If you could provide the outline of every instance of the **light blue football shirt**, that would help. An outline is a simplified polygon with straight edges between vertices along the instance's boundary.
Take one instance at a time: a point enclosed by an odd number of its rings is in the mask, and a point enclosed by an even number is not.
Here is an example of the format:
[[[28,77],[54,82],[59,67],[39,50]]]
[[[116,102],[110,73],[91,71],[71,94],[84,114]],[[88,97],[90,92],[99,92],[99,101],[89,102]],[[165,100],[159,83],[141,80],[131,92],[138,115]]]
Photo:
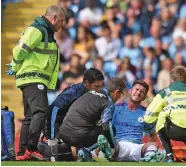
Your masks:
[[[144,116],[146,109],[145,107],[141,106],[137,109],[133,111],[130,111],[126,102],[123,103],[117,104],[115,107],[115,109],[112,122],[114,127],[115,127],[116,131],[115,139],[118,141],[123,140],[135,143],[142,143],[142,140],[141,142],[144,133],[152,133],[154,130],[154,125],[144,123]]]

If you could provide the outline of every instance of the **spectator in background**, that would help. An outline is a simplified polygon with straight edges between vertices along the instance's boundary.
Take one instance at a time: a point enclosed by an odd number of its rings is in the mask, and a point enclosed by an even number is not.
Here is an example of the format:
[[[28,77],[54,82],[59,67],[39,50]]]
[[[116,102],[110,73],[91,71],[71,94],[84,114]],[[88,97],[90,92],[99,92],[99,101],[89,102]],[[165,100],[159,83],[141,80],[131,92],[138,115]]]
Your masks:
[[[111,8],[106,8],[105,10],[105,14],[102,18],[102,21],[106,21],[108,24],[111,30],[111,31],[115,31],[116,28],[117,30],[117,23],[119,23],[119,19],[114,15],[113,7],[109,7]]]
[[[142,35],[139,31],[139,33],[133,34],[133,47],[139,49],[140,49],[139,43],[140,43],[141,38],[142,40]],[[140,50],[140,51],[141,51],[142,50]]]
[[[154,15],[154,7],[155,9],[154,4],[155,4],[153,0],[146,0],[146,3],[144,5],[140,18],[141,28],[143,36],[146,37],[150,36],[150,32],[149,31],[152,19]]]
[[[140,46],[143,48],[150,47],[154,47],[155,45],[155,40],[156,38],[160,38],[160,28],[161,24],[159,20],[157,19],[153,19],[157,22],[153,24],[153,20],[152,19],[152,24],[150,28],[150,35],[152,35],[146,38],[143,38],[140,42]]]
[[[70,0],[58,0],[58,4],[60,7],[65,9],[68,14],[67,17],[67,23],[69,20],[74,14],[72,10],[70,10],[70,5],[71,7],[72,1]]]
[[[86,63],[86,67],[87,69],[92,67],[99,70],[103,73],[104,77],[105,82],[106,81],[111,77],[106,73],[104,71],[104,61],[102,57],[96,57],[95,59],[90,61]]]
[[[134,46],[133,43],[133,36],[131,34],[127,34],[129,35],[126,35],[123,39],[124,44],[122,48],[120,49],[119,54],[119,58],[122,59],[127,56],[128,56],[132,65],[135,66],[135,67],[137,71],[136,75],[138,76],[136,77],[140,77],[141,75],[141,70],[143,61],[143,57],[140,49],[138,48],[132,47]],[[137,60],[139,61],[136,61]]]
[[[143,80],[146,78],[154,79],[152,77],[152,66],[150,65],[148,65],[144,67],[144,72],[143,73],[144,77]]]
[[[103,72],[103,68],[104,62],[102,58],[100,57],[96,57],[96,58],[93,62],[93,67]]]
[[[130,33],[134,34],[140,32],[141,28],[141,26],[139,22],[135,13],[135,9],[133,8],[128,8],[126,15],[126,19],[125,24],[123,28],[127,30],[124,30],[127,32],[125,33]]]
[[[129,4],[130,8],[132,8],[134,10],[135,14],[137,17],[138,18],[141,13],[142,5],[142,0],[130,0]]]
[[[108,22],[104,22],[103,24],[102,22],[102,36],[95,40],[95,47],[97,51],[99,56],[103,58],[105,64],[104,67],[104,72],[108,73],[110,77],[116,76],[117,66],[115,62],[117,58],[120,46],[117,40],[112,38],[111,35],[111,30],[107,23]]]
[[[143,80],[149,82],[147,81],[151,82],[152,80],[153,85],[153,89],[156,94],[157,92],[157,88],[156,81],[157,83],[157,78],[154,79],[152,76],[152,67],[153,66],[149,65],[145,67],[144,70],[143,76],[144,74],[143,79]]]
[[[174,37],[173,41],[169,46],[168,51],[171,59],[173,60],[177,52],[179,52],[183,55],[184,59],[184,63],[186,60],[186,45],[184,41],[183,36],[178,36]]]
[[[161,27],[161,21],[159,17],[154,16],[151,21],[151,26],[155,26],[155,25],[159,27]]]
[[[177,24],[173,32],[172,37],[174,39],[179,36],[182,36],[184,39],[184,43],[186,43],[186,19],[179,19]]]
[[[132,42],[133,39],[131,34],[129,34],[123,37],[123,47],[120,49],[119,54],[119,58],[121,59],[125,57],[126,56],[128,56],[125,54],[131,54],[131,52],[133,48],[133,40]],[[130,57],[132,57],[131,55]]]
[[[72,3],[72,1],[70,0],[59,0],[58,3],[59,6],[63,8],[67,11],[67,17],[65,26],[70,35],[73,39],[75,39],[76,33],[76,22],[73,11],[70,9],[70,7]]]
[[[125,81],[127,89],[130,89],[132,85],[136,79],[136,78],[132,71],[133,66],[131,65],[130,60],[128,57],[124,57],[122,61],[121,60],[120,69],[118,73],[117,77],[123,79]]]
[[[68,78],[69,81],[70,79],[71,84],[75,84],[81,82],[83,78],[83,74],[85,70],[85,69],[84,65],[82,65],[80,64],[81,60],[81,57],[77,54],[72,54],[72,56],[70,58],[69,66],[70,66],[68,71],[63,73],[63,75],[62,79],[64,80]]]
[[[156,54],[159,59],[161,63],[161,65],[163,61],[167,58],[169,58],[169,54],[167,50],[163,49],[163,45],[161,39],[159,38],[158,37],[155,41],[155,47],[154,47]]]
[[[143,67],[143,72],[146,66],[152,66],[152,78],[155,79],[156,79],[157,75],[158,75],[159,67],[159,61],[156,55],[156,53],[154,49],[153,48],[149,48],[145,54],[145,57]]]
[[[58,32],[55,33],[55,38],[57,42],[58,48],[59,46],[60,56],[60,61],[61,63],[68,62],[72,53],[73,45],[74,41],[73,40],[68,34],[66,30],[61,28]]]
[[[177,20],[176,20],[175,16],[171,16],[171,15],[170,11],[168,7],[163,7],[161,10],[160,14],[161,26],[161,36],[165,36],[170,35],[170,34],[172,31],[175,25]]]
[[[122,4],[123,3],[122,0],[119,0],[121,1],[117,4],[113,5],[113,11],[116,18],[118,19],[117,22],[117,24],[119,20],[120,23],[123,23],[125,19],[124,16],[123,12],[122,14],[122,8],[121,10],[122,6],[121,8],[120,3]]]
[[[155,5],[155,16],[159,16],[162,9],[162,8],[167,6],[167,1],[165,0],[157,0],[156,4]]]
[[[109,26],[111,30],[111,35],[113,39],[119,39],[120,37],[120,31],[122,28],[122,21],[118,18],[117,17],[115,12],[114,14],[114,7],[109,7],[111,8],[106,8],[105,10],[105,14],[102,18],[101,23],[104,24],[106,22]],[[119,42],[120,44],[120,39]]]
[[[163,49],[167,49],[170,41],[170,38],[167,36],[161,36],[161,25],[162,25],[161,21],[158,17],[154,17],[152,20],[151,26],[150,29],[150,35],[152,35],[146,38],[144,38],[140,41],[140,45],[141,47],[146,49],[148,47],[153,47],[153,48],[155,47],[155,43],[156,39],[159,39],[160,38],[162,42]]]
[[[101,9],[98,7],[96,7],[96,1],[91,0],[87,0],[86,3],[87,3],[85,8],[81,10],[80,9],[78,21],[81,23],[82,22],[87,22],[91,24],[92,25],[98,25],[100,21],[103,14]]]
[[[124,0],[107,0],[106,7],[108,8],[116,6],[118,6],[120,11],[121,11],[122,14],[125,14],[126,11],[128,6],[129,6],[129,2],[131,1],[127,0],[123,1]]]
[[[147,107],[152,101],[156,93],[155,92],[154,85],[154,81],[150,78],[144,78],[143,81],[147,83],[149,87],[149,90],[144,101],[143,100],[141,104],[143,105],[141,106]]]
[[[91,57],[92,52],[94,47],[94,41],[91,33],[84,28],[83,26],[79,26],[77,29],[77,35],[73,50],[73,52],[80,55],[81,57],[81,64],[85,64]]]
[[[75,19],[77,20],[78,19],[79,11],[83,9],[85,5],[84,2],[85,1],[79,0],[71,0],[72,4],[71,3],[70,9],[73,11]]]
[[[174,0],[172,0],[175,2],[170,3],[168,6],[168,7],[170,11],[170,15],[174,17],[175,17],[176,21],[178,18],[178,12],[176,11],[179,11],[179,6],[182,4],[180,2],[184,0],[178,0],[180,1]]]
[[[99,70],[103,73],[105,80],[106,81],[110,78],[108,74],[104,72],[104,62],[102,58],[100,57],[96,57],[94,61],[93,59],[93,67]]]
[[[176,53],[174,60],[174,62],[175,66],[182,65],[182,66],[186,66],[186,63],[184,63],[184,59],[182,54],[178,52],[179,53]]]
[[[179,16],[181,18],[186,19],[186,11],[185,13],[186,9],[186,3],[185,1],[184,5],[182,5],[180,9]]]
[[[102,57],[104,61],[110,61],[116,58],[118,54],[118,49],[119,51],[120,46],[116,45],[118,44],[115,39],[112,39],[111,34],[111,30],[108,24],[106,23],[108,22],[103,22],[102,25],[102,36],[95,40],[95,46],[97,50],[98,54],[98,55]]]

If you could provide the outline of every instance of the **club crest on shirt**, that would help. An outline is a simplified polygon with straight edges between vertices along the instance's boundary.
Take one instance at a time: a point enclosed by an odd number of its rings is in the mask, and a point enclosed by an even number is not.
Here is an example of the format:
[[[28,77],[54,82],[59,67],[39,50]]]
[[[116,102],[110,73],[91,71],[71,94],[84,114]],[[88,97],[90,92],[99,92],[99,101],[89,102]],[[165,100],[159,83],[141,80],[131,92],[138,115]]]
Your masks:
[[[38,89],[43,90],[44,88],[45,87],[41,84],[38,84]]]
[[[144,121],[143,117],[138,117],[138,122],[142,123]]]

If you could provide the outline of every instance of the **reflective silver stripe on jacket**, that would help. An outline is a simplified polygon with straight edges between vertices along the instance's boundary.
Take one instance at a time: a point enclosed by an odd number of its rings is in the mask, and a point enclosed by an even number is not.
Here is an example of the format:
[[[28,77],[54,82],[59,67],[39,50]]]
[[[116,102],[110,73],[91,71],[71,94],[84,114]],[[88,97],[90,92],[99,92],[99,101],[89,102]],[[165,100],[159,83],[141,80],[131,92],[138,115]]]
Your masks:
[[[167,99],[167,105],[168,105],[173,102],[172,94],[170,88],[169,87],[164,89],[168,98]]]
[[[181,97],[183,98],[173,98],[172,102],[173,101],[174,102],[182,101],[186,100],[186,97]]]
[[[28,46],[22,42],[20,40],[18,44],[18,45],[22,47],[22,48],[28,52],[30,52],[32,49]]]
[[[149,116],[153,116],[151,117],[155,116],[154,117],[157,116],[160,114],[158,113],[151,112],[147,110],[145,114],[145,115]]]
[[[172,95],[170,88],[169,87],[164,89],[166,93],[167,97],[168,95],[167,101],[167,105],[169,105],[171,103],[175,102],[182,101],[186,100],[186,97],[177,98],[173,98]]]
[[[22,48],[28,52],[29,52],[33,51],[40,54],[50,54],[48,55],[53,54],[51,55],[57,54],[57,50],[49,50],[45,49],[35,48],[33,50],[28,46],[22,42],[20,40],[18,44],[18,45],[22,47]],[[18,61],[17,59],[15,62],[15,64],[17,60],[18,63]]]

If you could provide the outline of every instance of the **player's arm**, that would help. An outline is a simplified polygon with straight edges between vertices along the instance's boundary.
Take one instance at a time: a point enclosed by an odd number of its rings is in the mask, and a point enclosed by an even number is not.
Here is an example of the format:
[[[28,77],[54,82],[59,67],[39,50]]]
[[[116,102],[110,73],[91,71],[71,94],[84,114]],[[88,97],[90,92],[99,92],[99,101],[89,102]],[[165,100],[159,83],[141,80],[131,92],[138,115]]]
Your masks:
[[[77,100],[77,96],[75,96],[75,90],[71,87],[70,87],[60,94],[58,96],[54,102],[53,103],[53,107],[50,114],[49,115],[50,118],[47,119],[51,120],[51,124],[49,125],[48,124],[48,128],[50,126],[51,130],[51,133],[50,138],[53,140],[55,137],[55,126],[57,114],[59,110],[62,112],[63,112],[63,108],[66,106],[69,106],[76,98]]]
[[[112,127],[112,122],[113,114],[115,109],[115,105],[113,103],[109,103],[107,107],[106,107],[102,113],[101,119],[103,132],[104,136],[108,139],[109,143],[114,145],[115,147],[115,138],[114,140],[115,132],[113,125]]]

